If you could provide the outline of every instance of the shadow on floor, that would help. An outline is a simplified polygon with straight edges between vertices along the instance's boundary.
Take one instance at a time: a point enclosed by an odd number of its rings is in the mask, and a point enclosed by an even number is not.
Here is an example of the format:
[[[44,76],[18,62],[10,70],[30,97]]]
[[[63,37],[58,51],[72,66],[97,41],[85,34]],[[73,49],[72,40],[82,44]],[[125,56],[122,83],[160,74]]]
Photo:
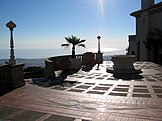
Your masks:
[[[129,80],[134,79],[140,79],[145,78],[143,76],[137,73],[138,74],[134,73],[136,74],[113,74],[113,77],[119,79]]]
[[[80,69],[83,71],[88,72],[93,69],[94,65],[85,65]]]
[[[3,88],[5,89],[0,89],[0,96],[2,96],[14,90],[13,88]]]
[[[51,87],[55,85],[65,86],[64,85],[64,84],[69,83],[69,84],[73,84],[77,82],[78,81],[68,81],[66,80],[65,82],[65,78],[66,79],[68,75],[71,75],[78,72],[80,70],[63,70],[62,72],[61,70],[61,74],[60,72],[57,77],[53,80],[48,80],[44,78],[32,78],[33,85],[34,84],[35,84],[42,87]]]

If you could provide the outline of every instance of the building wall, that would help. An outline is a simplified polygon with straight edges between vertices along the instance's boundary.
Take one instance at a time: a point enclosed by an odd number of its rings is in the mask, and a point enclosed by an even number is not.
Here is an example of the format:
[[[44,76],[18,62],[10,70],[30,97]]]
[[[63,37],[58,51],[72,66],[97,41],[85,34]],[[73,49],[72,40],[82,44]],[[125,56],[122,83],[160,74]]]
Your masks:
[[[140,15],[142,16],[137,17],[136,20],[136,39],[139,43],[139,45],[137,47],[137,51],[139,51],[138,55],[136,56],[139,56],[139,60],[143,61],[148,60],[149,56],[148,58],[149,53],[148,55],[148,50],[147,50],[145,45],[144,42],[145,40],[146,42],[146,38],[150,30],[150,22],[149,18],[150,18],[149,14],[146,10],[146,12],[144,12]],[[139,46],[141,47],[138,47]]]
[[[129,41],[128,39],[129,43],[129,49],[128,54],[131,55],[137,55],[137,51],[136,47],[137,49],[136,44],[137,46],[136,41],[136,35],[129,35]]]
[[[158,28],[162,29],[162,11],[157,13],[151,14],[151,19],[150,17],[151,21],[151,30],[155,30],[153,29]]]
[[[156,7],[152,5],[154,5],[154,0],[141,0],[141,10],[132,13],[131,16],[136,17],[136,36],[135,38],[136,42],[133,41],[133,38],[129,37],[129,50],[132,51],[134,50],[136,54],[136,59],[142,61],[151,61],[153,56],[153,54],[151,50],[147,49],[144,43],[144,41],[147,41],[146,37],[147,37],[150,32],[155,30],[155,28],[159,28],[162,29],[162,21],[161,23],[162,17],[162,8],[161,6]],[[129,54],[131,54],[130,51]],[[151,7],[153,8],[150,8]],[[147,9],[148,8],[150,9]]]
[[[141,18],[141,29],[140,33],[141,31],[140,38],[140,51],[141,49],[140,54],[140,60],[145,61],[146,60],[150,60],[150,59],[149,55],[148,50],[145,45],[144,42],[145,41],[147,41],[146,38],[147,37],[149,32],[150,32],[150,27],[151,23],[150,18],[150,13],[149,15],[148,11],[146,11],[142,13]]]

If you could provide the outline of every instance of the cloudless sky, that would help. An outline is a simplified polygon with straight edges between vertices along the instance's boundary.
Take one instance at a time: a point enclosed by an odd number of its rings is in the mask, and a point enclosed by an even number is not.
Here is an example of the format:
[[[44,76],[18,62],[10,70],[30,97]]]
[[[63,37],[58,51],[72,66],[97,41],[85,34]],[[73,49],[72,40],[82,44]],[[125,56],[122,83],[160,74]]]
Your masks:
[[[141,9],[141,0],[0,0],[0,49],[9,49],[9,31],[5,24],[11,20],[17,24],[17,26],[14,30],[14,40],[16,49],[44,49],[61,48],[61,44],[66,43],[65,38],[66,36],[75,35],[82,39],[86,39],[86,44],[85,42],[87,48],[97,48],[97,36],[100,35],[101,37],[101,46],[105,48],[115,48],[125,50],[128,45],[128,34],[135,34],[135,18],[130,16],[131,12]],[[156,3],[162,1],[162,0],[156,0]]]

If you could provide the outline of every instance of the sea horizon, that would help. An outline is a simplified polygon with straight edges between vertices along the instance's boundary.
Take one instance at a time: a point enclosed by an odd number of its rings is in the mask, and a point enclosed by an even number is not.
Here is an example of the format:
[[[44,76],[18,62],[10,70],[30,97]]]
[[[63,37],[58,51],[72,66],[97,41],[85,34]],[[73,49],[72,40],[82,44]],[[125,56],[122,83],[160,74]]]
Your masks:
[[[69,47],[69,49],[65,49],[61,48],[62,49],[19,49],[15,50],[15,54],[16,62],[19,63],[23,63],[25,64],[25,68],[28,67],[34,66],[38,66],[45,67],[45,62],[43,61],[47,58],[56,56],[71,55],[71,51]],[[111,51],[104,51],[106,52],[100,51],[103,52],[103,60],[105,61],[109,61],[111,60],[111,56],[113,55],[120,54],[125,54],[122,51],[118,50],[112,51],[112,48]],[[0,50],[0,64],[4,64],[9,60],[9,56],[10,52],[9,50]],[[96,50],[94,49],[87,49],[88,50],[82,49],[76,49],[76,54],[82,54],[86,52],[91,52],[91,50],[93,51],[92,52],[96,53]]]
[[[14,50],[15,58],[20,59],[43,59],[56,56],[69,55],[71,55],[71,48],[59,48],[55,49],[16,49]],[[103,48],[103,51],[101,48],[101,53],[102,51],[104,55],[111,55],[124,54],[126,53],[125,50],[121,50],[113,48]],[[10,50],[8,49],[0,49],[0,59],[9,59],[10,55]],[[90,52],[97,53],[97,49],[95,48],[85,49],[80,48],[76,49],[76,54],[82,54],[86,52]]]

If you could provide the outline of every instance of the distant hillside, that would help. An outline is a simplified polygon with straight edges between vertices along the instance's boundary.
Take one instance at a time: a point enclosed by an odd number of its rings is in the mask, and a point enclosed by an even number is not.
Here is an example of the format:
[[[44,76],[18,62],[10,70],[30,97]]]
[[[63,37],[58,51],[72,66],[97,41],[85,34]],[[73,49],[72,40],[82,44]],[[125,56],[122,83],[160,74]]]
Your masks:
[[[17,63],[24,63],[25,64],[25,68],[28,67],[35,66],[39,66],[44,67],[45,66],[44,59],[16,59]],[[8,59],[0,59],[0,64],[5,64],[6,61],[8,61]]]
[[[25,68],[28,67],[34,66],[38,66],[45,67],[45,64],[44,59],[22,59],[18,58],[20,59],[16,59],[17,63],[24,63],[25,64]],[[103,60],[106,61],[110,61],[111,60],[111,56],[103,56]],[[7,60],[9,59],[0,59],[0,64],[5,64],[5,62],[9,61]]]

